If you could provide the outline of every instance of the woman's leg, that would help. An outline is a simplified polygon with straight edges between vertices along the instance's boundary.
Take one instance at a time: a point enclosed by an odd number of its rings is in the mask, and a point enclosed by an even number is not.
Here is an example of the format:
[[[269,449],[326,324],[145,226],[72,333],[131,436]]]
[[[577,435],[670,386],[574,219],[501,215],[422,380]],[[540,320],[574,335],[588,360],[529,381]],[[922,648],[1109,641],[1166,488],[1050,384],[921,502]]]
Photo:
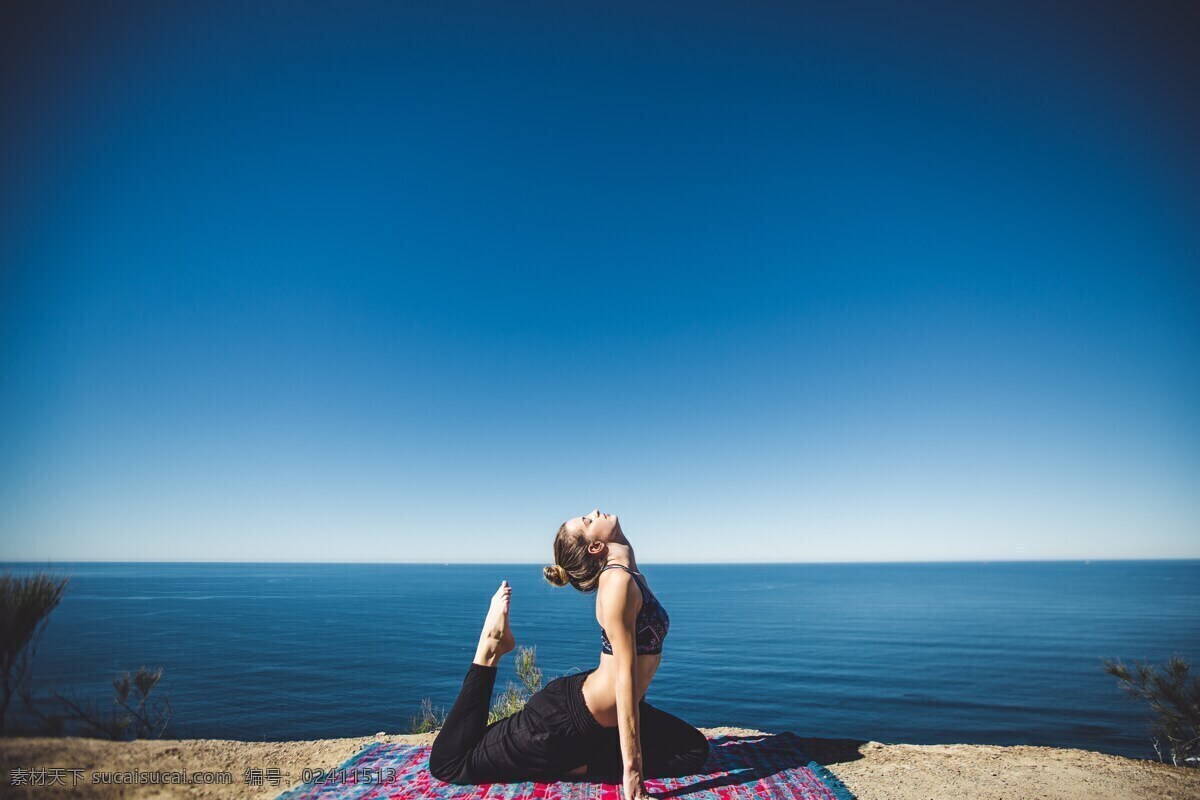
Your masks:
[[[462,763],[438,767],[449,776],[440,779],[457,784],[506,783],[530,780],[559,780],[570,768],[585,762],[589,742],[587,734],[573,730],[561,681],[552,681],[549,685],[532,696],[521,710],[486,727],[474,743],[464,749]]]
[[[494,595],[481,634],[475,658],[468,671],[459,694],[434,741],[429,762],[430,773],[440,780],[453,782],[462,772],[468,757],[484,736],[500,657],[514,648],[515,642],[508,625],[508,615],[511,589],[505,580]]]
[[[429,772],[440,781],[454,782],[461,772],[468,756],[482,737],[486,728],[492,694],[498,670],[497,666],[487,666],[471,663],[459,694],[434,741],[429,760]]]
[[[640,704],[639,713],[641,724],[640,739],[642,750],[644,776],[648,778],[675,777],[697,774],[702,771],[709,754],[709,743],[703,733],[685,721],[647,703],[643,700]]]
[[[677,777],[700,773],[708,757],[709,745],[705,735],[683,720],[649,704],[643,699],[638,706],[641,724],[640,741],[642,750],[643,776],[647,778]],[[623,774],[623,761],[618,728],[607,728],[601,736],[599,750],[588,763],[587,776],[604,781],[620,782]]]

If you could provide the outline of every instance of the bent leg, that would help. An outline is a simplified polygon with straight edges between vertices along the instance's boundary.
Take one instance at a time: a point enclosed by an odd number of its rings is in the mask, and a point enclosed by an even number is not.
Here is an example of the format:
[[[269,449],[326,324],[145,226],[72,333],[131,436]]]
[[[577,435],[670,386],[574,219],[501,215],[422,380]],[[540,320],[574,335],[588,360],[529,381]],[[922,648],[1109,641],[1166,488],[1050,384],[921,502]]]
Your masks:
[[[459,694],[434,742],[429,759],[430,773],[437,779],[449,782],[463,782],[469,756],[474,752],[486,732],[492,693],[496,679],[500,657],[515,648],[515,641],[508,624],[511,587],[503,580],[491,600],[480,637],[475,658],[470,666]]]
[[[559,778],[562,771],[552,768],[553,760],[548,749],[552,746],[548,733],[531,730],[521,710],[488,726],[480,740],[467,756],[462,769],[454,782],[462,784],[506,783]]]
[[[459,694],[434,741],[429,759],[429,772],[440,781],[453,782],[462,772],[468,756],[483,737],[486,728],[492,694],[498,670],[497,666],[487,666],[471,663]]]
[[[643,700],[640,704],[639,713],[641,724],[640,738],[643,762],[643,773],[646,778],[677,777],[701,773],[709,754],[709,743],[703,733],[685,721],[647,703]]]
[[[640,732],[643,778],[677,777],[701,773],[709,753],[709,743],[704,734],[683,720],[649,704],[643,699],[639,704]],[[620,783],[624,767],[618,727],[604,729],[599,736],[597,748],[587,764],[587,777],[603,781]]]
[[[433,777],[444,782],[461,785],[561,779],[570,767],[583,763],[587,754],[587,738],[563,730],[562,721],[566,719],[567,710],[559,696],[543,689],[530,698],[525,707],[513,714],[487,724],[491,695],[497,672],[496,668],[472,663],[462,689],[433,745],[429,760],[429,771]]]
[[[531,780],[548,781],[561,779],[572,769],[586,763],[592,740],[590,733],[579,729],[572,720],[578,709],[573,706],[573,696],[567,694],[575,683],[558,677],[530,697],[523,707],[514,714],[489,725],[467,758],[459,780],[472,783],[505,783]],[[578,703],[589,716],[580,693]]]

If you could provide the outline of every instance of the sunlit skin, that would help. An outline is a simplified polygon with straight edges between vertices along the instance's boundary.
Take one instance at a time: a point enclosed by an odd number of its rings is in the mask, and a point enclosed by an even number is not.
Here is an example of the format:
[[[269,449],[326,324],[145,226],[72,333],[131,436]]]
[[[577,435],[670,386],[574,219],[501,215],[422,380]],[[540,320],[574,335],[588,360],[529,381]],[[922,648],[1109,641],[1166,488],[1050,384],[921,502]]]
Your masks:
[[[621,565],[639,572],[633,549],[621,528],[619,516],[596,510],[566,522],[568,532],[582,532],[589,553],[604,563]],[[511,589],[505,580],[493,597],[476,652],[475,663],[495,667],[503,655],[515,648],[515,640],[508,623]],[[606,727],[618,727],[618,656],[601,652],[599,666],[584,681],[583,692],[586,705],[600,724]],[[619,598],[621,592],[626,597],[628,618],[635,618],[642,605],[641,592],[628,574],[622,570],[606,570],[601,574],[596,603],[596,618],[616,647],[614,637],[620,635],[611,624],[604,625],[604,597]],[[662,654],[634,654],[634,678],[628,707],[635,708],[643,698],[662,660]],[[626,763],[626,797],[635,800],[648,797],[640,773],[640,763],[631,771]],[[568,775],[583,775],[588,767],[584,764],[571,770]],[[628,637],[633,640],[632,625]]]

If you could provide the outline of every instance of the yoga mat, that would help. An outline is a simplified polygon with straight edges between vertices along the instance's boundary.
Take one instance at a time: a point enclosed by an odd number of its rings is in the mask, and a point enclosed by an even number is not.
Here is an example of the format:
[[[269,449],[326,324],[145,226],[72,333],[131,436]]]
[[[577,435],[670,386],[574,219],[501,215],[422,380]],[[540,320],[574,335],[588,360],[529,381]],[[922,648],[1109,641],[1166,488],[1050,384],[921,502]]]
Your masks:
[[[428,770],[429,746],[371,742],[335,770],[326,782],[303,784],[280,795],[276,800],[621,800],[622,794],[617,785],[584,780],[574,781],[503,783],[464,786],[445,783],[432,777]],[[647,789],[657,797],[675,800],[855,800],[851,792],[830,771],[807,756],[798,737],[787,732],[771,736],[710,738],[710,755],[703,772],[692,776],[646,780]]]

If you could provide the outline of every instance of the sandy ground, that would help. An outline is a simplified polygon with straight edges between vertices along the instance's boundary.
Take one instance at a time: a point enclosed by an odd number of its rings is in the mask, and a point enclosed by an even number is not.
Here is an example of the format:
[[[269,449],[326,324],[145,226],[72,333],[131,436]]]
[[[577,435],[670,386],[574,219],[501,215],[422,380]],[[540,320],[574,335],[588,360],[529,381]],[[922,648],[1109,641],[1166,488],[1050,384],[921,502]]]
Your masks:
[[[243,742],[220,740],[166,740],[123,743],[81,738],[0,738],[0,798],[217,798],[266,800],[299,783],[303,769],[334,769],[372,740],[429,744],[433,735],[380,735],[363,738],[284,742]],[[953,798],[1001,799],[1061,798],[1065,800],[1200,800],[1200,771],[1080,750],[1025,746],[911,745],[827,739],[805,739],[809,752],[843,781],[860,800],[925,800]],[[151,786],[93,784],[94,777],[134,770],[149,772],[228,772],[233,783],[224,785]],[[14,774],[20,780],[21,771],[46,770],[46,784],[53,780],[53,768],[60,768],[61,782],[54,785],[14,785]],[[716,728],[703,730],[710,736],[760,734],[746,729]],[[261,770],[261,785],[246,782],[247,770]],[[269,770],[279,770],[277,784]]]

